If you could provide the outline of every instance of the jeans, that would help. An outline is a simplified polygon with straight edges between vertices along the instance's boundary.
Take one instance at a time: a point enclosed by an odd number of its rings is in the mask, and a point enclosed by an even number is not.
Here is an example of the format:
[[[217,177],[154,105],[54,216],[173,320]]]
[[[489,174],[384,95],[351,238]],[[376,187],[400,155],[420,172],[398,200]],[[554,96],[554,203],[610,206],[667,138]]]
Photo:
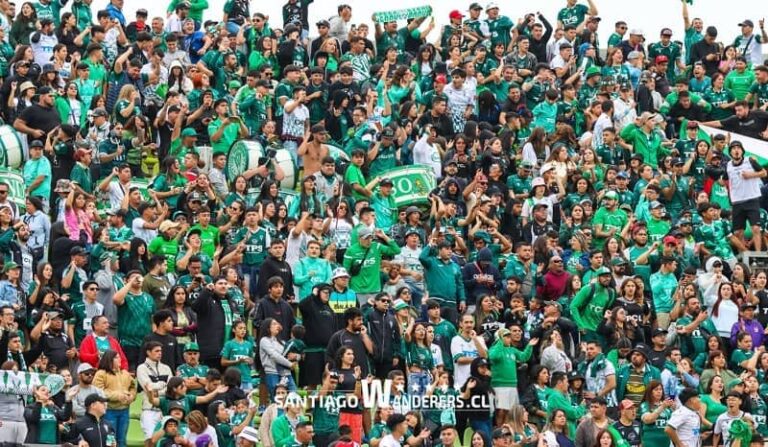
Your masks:
[[[106,413],[105,418],[113,427],[115,431],[118,447],[126,447],[126,439],[129,423],[129,409],[116,410],[108,409]]]
[[[408,388],[411,395],[416,395],[421,396],[425,394],[427,387],[430,383],[430,375],[426,372],[421,372],[417,373],[409,373],[408,378]],[[413,388],[414,384],[418,385],[418,392]]]
[[[251,297],[257,297],[257,289],[260,265],[255,265],[241,264],[242,271],[244,278],[247,278],[249,283],[249,293]]]
[[[227,32],[231,35],[236,35],[239,31],[240,27],[241,26],[236,23],[232,21],[227,21],[226,26]]]
[[[296,391],[296,386],[292,375],[282,376],[278,374],[266,373],[266,382],[270,398],[270,401],[274,402],[275,392],[275,387],[279,384],[284,380],[289,392]]]

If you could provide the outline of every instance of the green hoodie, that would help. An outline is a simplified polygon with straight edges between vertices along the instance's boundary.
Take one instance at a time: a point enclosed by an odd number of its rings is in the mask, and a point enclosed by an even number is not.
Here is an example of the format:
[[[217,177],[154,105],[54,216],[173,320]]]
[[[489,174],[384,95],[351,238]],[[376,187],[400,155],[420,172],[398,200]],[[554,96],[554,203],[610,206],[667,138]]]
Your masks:
[[[380,271],[381,271],[381,261],[382,255],[394,256],[400,254],[401,250],[394,240],[390,239],[386,245],[375,240],[371,242],[370,250],[363,247],[356,240],[344,254],[343,265],[348,272],[352,272],[352,265],[357,262],[363,262],[359,274],[352,276],[349,284],[350,288],[359,294],[368,294],[377,293],[382,290]]]
[[[503,340],[497,340],[491,347],[488,353],[493,372],[491,384],[494,387],[517,387],[518,382],[517,377],[517,365],[529,360],[532,354],[532,350],[533,346],[529,343],[523,351],[511,346],[504,346]]]
[[[549,394],[547,402],[547,419],[549,420],[554,410],[560,409],[564,411],[566,417],[569,430],[569,437],[574,438],[576,431],[576,425],[578,420],[584,416],[587,412],[586,408],[581,405],[574,405],[571,401],[569,396],[557,389],[552,388]]]
[[[589,286],[583,287],[572,300],[570,307],[571,314],[579,329],[592,331],[596,331],[598,326],[604,318],[605,310],[610,308],[615,300],[615,293],[610,293],[609,290],[598,283],[594,283],[593,287]]]

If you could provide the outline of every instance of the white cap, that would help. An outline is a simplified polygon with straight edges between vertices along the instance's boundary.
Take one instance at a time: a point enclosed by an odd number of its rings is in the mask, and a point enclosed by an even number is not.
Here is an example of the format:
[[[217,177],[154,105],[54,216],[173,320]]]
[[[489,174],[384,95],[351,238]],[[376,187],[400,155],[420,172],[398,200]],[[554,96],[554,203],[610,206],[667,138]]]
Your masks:
[[[629,33],[631,35],[637,35],[644,36],[642,29],[636,28],[632,29],[631,29]]]
[[[240,433],[239,438],[255,443],[259,443],[259,435],[258,430],[250,426],[246,426]]]
[[[335,269],[334,268],[332,275],[332,280],[339,278],[345,277],[349,278],[350,276],[346,269],[343,267],[339,267]]]
[[[487,10],[496,8],[497,9],[499,8],[498,4],[495,2],[488,2],[485,8],[486,12]]]

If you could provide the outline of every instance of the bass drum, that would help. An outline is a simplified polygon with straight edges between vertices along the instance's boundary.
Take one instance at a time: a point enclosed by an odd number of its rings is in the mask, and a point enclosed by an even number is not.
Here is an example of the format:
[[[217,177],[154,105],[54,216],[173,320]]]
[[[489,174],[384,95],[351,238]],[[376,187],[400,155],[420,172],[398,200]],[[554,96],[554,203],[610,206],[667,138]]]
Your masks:
[[[213,151],[212,147],[208,146],[197,146],[196,149],[200,157],[200,162],[205,164],[200,168],[200,172],[209,173],[212,166],[212,161]]]
[[[14,169],[21,169],[26,158],[25,153],[25,146],[24,141],[21,136],[12,126],[6,125],[0,126],[0,167],[4,167]]]
[[[26,202],[25,183],[21,172],[12,169],[0,168],[0,181],[1,181],[9,185],[9,190],[8,199],[12,202],[16,204],[21,213],[26,210]]]
[[[241,140],[232,145],[227,156],[227,160],[225,170],[226,178],[230,182],[247,170],[256,168],[260,158],[264,156],[264,151],[262,146],[259,142],[252,140]]]
[[[425,165],[412,165],[408,166],[394,168],[380,173],[379,177],[386,177],[392,180],[394,188],[392,193],[395,203],[398,208],[414,205],[426,209],[430,206],[429,193],[435,189],[437,185],[436,178],[432,167]],[[372,186],[370,182],[368,186]]]
[[[280,183],[281,188],[290,190],[295,189],[297,180],[297,171],[296,166],[293,160],[293,157],[289,151],[284,149],[277,149],[275,157],[275,161],[281,168],[285,176],[283,180]]]

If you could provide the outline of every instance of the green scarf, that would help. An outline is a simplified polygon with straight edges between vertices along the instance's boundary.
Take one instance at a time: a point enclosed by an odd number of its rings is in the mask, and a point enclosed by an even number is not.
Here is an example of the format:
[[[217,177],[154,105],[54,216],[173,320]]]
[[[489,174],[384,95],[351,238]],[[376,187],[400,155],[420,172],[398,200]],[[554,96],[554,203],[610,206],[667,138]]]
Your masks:
[[[606,358],[604,354],[600,353],[590,362],[583,363],[585,371],[580,371],[582,374],[591,378],[596,378],[599,371],[606,367]]]
[[[752,431],[751,426],[741,419],[737,419],[732,422],[729,429],[729,433],[732,440],[739,439],[741,440],[741,446],[748,446],[752,439]]]
[[[382,23],[425,17],[432,15],[432,6],[420,6],[416,7],[398,10],[377,12],[374,15],[374,21],[377,23]]]
[[[231,333],[234,320],[233,313],[228,299],[224,298],[226,299],[222,299],[220,304],[224,313],[225,321],[224,320],[225,325],[224,344],[231,338]]]

